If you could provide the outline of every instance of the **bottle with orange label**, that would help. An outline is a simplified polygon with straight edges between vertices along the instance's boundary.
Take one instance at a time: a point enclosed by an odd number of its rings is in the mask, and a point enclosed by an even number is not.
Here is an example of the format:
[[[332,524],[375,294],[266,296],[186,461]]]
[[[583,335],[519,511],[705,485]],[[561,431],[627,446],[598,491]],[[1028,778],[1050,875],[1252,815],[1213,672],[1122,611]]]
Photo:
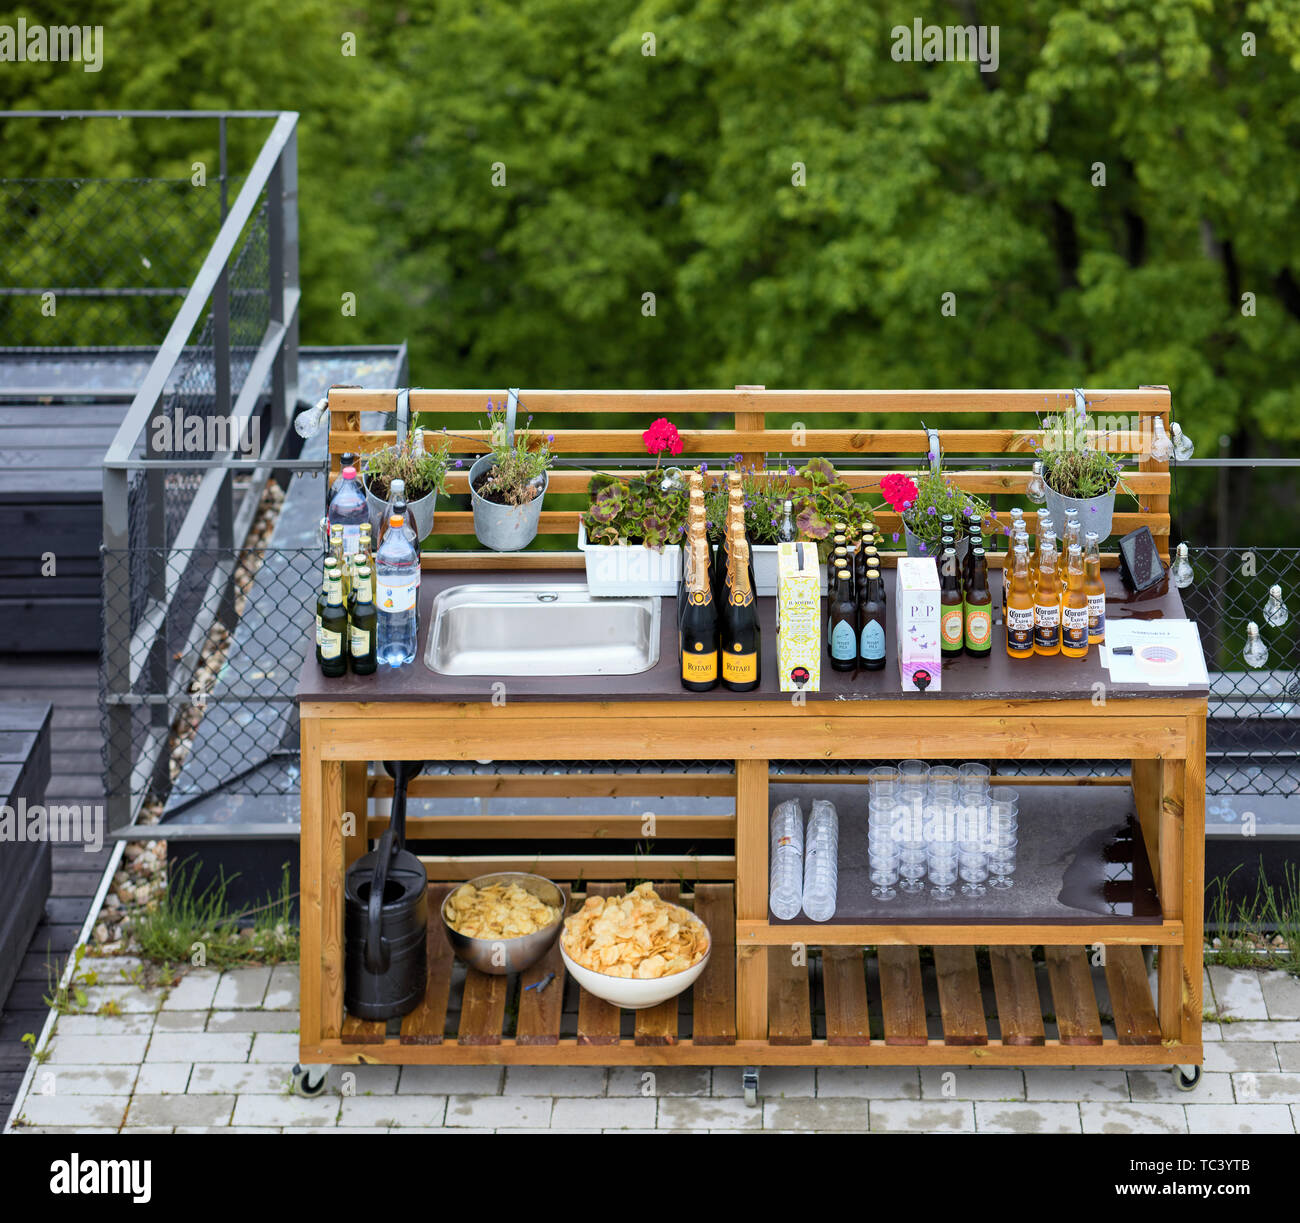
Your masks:
[[[954,548],[948,548],[942,554],[939,562],[940,582],[940,646],[942,659],[954,658],[961,655],[963,648],[964,621],[962,592],[959,583],[959,562]]]
[[[709,691],[719,684],[719,647],[717,606],[714,601],[710,577],[710,562],[703,510],[691,515],[685,564],[686,568],[679,632],[681,680],[684,689],[695,692]]]
[[[993,618],[992,597],[989,585],[986,553],[984,547],[973,547],[971,551],[970,578],[965,594],[965,623],[964,640],[966,654],[978,658],[987,658],[991,654]]]
[[[723,686],[734,691],[750,691],[758,688],[760,681],[761,636],[756,603],[750,572],[749,546],[742,530],[733,535],[725,584],[726,600],[719,617],[721,678]]]

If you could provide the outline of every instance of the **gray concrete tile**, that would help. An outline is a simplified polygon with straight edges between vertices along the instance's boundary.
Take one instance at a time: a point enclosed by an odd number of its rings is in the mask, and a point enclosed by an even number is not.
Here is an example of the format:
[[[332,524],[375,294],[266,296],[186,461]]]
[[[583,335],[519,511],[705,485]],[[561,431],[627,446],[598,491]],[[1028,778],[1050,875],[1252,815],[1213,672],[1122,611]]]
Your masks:
[[[1102,1102],[1084,1102],[1079,1105],[1084,1133],[1117,1134],[1187,1133],[1187,1125],[1182,1104],[1153,1103],[1133,1104]]]
[[[1073,1103],[1052,1102],[1015,1103],[979,1101],[975,1103],[976,1130],[983,1133],[1082,1133],[1079,1106]]]

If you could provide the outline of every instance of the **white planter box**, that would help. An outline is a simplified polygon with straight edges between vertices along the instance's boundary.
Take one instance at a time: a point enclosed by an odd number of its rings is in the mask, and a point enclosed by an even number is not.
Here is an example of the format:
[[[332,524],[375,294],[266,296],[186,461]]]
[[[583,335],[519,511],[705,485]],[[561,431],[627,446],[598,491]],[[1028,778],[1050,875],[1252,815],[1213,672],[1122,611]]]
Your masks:
[[[676,595],[681,568],[681,545],[671,544],[658,551],[639,545],[599,545],[587,543],[584,522],[579,522],[577,547],[584,554],[588,589],[593,595],[605,597],[625,597],[655,595]],[[777,594],[777,545],[756,545],[751,549],[757,595],[773,597]],[[821,591],[827,593],[826,567],[822,563],[819,567]]]
[[[642,545],[597,545],[586,542],[585,523],[579,521],[577,548],[584,553],[588,589],[594,596],[619,597],[658,595],[676,596],[682,561],[680,544],[670,544],[657,551]]]

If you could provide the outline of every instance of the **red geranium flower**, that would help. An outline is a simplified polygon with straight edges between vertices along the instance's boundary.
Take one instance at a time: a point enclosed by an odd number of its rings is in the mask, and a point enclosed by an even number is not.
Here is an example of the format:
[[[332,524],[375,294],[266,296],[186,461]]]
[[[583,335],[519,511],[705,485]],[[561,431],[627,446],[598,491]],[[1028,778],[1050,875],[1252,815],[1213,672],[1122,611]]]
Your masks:
[[[914,502],[918,494],[918,488],[914,481],[902,474],[892,474],[883,478],[880,483],[881,490],[886,500],[896,512],[901,512]]]
[[[676,456],[682,453],[683,445],[676,427],[666,418],[658,418],[643,434],[643,441],[649,454],[659,456],[666,452]]]

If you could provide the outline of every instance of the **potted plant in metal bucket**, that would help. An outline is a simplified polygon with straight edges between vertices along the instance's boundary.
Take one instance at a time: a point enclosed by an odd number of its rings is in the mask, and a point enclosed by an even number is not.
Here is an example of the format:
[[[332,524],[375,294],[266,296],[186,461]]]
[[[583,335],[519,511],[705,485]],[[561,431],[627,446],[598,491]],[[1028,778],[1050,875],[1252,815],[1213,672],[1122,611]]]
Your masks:
[[[1043,419],[1044,439],[1035,450],[1043,466],[1042,475],[1046,490],[1047,506],[1058,529],[1063,529],[1065,512],[1070,509],[1076,510],[1084,532],[1095,532],[1099,540],[1105,540],[1111,533],[1116,491],[1131,491],[1123,484],[1121,456],[1108,447],[1109,433],[1096,427],[1093,419],[1085,414],[1068,412]]]
[[[417,428],[409,433],[398,444],[368,455],[363,478],[372,525],[377,540],[382,516],[392,498],[392,483],[399,479],[405,483],[404,494],[420,540],[432,533],[437,495],[445,490],[445,480],[448,464],[448,450],[446,445],[430,451],[426,446],[423,430]]]
[[[554,433],[535,439],[527,424],[521,429],[515,429],[516,398],[512,392],[507,402],[495,407],[489,400],[488,411],[491,450],[470,466],[469,481],[476,536],[485,547],[498,551],[515,551],[525,547],[537,536],[544,497],[548,485]]]

